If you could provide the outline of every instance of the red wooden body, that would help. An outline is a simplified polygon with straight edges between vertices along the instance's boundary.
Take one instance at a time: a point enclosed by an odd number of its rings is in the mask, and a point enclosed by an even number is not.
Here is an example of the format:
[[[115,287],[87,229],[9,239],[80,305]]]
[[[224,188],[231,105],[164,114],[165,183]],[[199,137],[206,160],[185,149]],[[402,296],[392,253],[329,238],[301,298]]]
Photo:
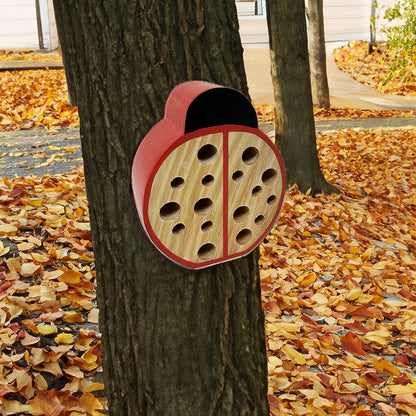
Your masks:
[[[135,205],[141,224],[147,235],[160,252],[176,263],[185,267],[198,269],[246,255],[262,241],[277,219],[283,203],[285,184],[285,176],[282,158],[269,138],[258,128],[255,113],[247,99],[238,92],[205,82],[191,81],[180,85],[173,90],[166,103],[165,116],[146,136],[137,150],[132,167],[132,186]],[[224,101],[219,115],[212,116],[210,107],[204,112],[205,104],[215,105],[217,97]],[[229,117],[226,98],[230,98],[233,109]],[[248,117],[250,126],[241,125]],[[239,124],[229,124],[235,118]],[[247,117],[243,111],[249,111]]]

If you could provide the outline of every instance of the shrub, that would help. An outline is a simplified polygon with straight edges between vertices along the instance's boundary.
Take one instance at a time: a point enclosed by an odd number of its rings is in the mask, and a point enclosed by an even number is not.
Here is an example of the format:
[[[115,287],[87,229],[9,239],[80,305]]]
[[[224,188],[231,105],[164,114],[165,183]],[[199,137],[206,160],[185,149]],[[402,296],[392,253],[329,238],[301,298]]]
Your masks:
[[[398,0],[393,6],[380,8],[384,11],[384,18],[388,23],[382,26],[381,31],[386,36],[388,45],[394,54],[394,61],[390,67],[390,73],[386,76],[389,80],[395,73],[401,75],[405,80],[416,75],[416,0]]]

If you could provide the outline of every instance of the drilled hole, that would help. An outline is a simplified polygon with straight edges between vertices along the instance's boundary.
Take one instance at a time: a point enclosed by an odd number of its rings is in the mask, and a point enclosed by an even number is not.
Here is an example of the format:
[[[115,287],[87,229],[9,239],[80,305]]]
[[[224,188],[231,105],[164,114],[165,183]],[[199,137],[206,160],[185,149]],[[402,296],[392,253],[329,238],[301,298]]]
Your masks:
[[[212,258],[215,254],[216,249],[214,244],[210,243],[205,243],[207,244],[202,245],[198,251],[197,255],[200,260],[208,260]]]
[[[257,197],[261,194],[262,190],[262,187],[261,186],[258,186],[254,187],[252,191],[252,195],[253,197]]]
[[[181,223],[178,223],[173,227],[172,232],[175,235],[182,235],[184,233],[185,229],[185,225]]]
[[[267,203],[270,205],[274,204],[277,200],[277,199],[276,195],[270,195],[267,199]]]
[[[175,219],[179,216],[180,212],[180,206],[178,203],[174,202],[169,202],[162,206],[160,210],[160,216],[163,220],[167,221],[171,221]]]
[[[201,226],[201,230],[204,232],[210,231],[213,227],[213,222],[211,221],[208,221],[204,222]]]
[[[206,144],[199,149],[197,157],[201,163],[210,163],[216,159],[217,155],[217,149],[214,145],[210,144]]]
[[[202,185],[207,187],[211,186],[214,182],[214,177],[212,175],[208,174],[202,178]]]
[[[255,219],[255,221],[254,219],[256,225],[260,225],[264,222],[265,218],[263,215],[258,215]]]
[[[206,215],[210,213],[213,207],[213,203],[211,199],[209,198],[202,198],[195,203],[194,207],[194,211],[197,215],[202,216]]]
[[[270,168],[265,171],[262,176],[262,182],[266,185],[270,185],[276,180],[277,176],[277,171],[274,169]]]
[[[232,179],[235,181],[238,181],[242,179],[243,177],[243,172],[240,170],[235,171],[232,175]]]
[[[241,222],[240,223],[245,221],[249,215],[249,208],[246,206],[240,206],[234,211],[233,216],[234,221],[239,222]]]
[[[257,148],[253,147],[249,147],[243,152],[242,156],[242,160],[244,163],[249,165],[255,163],[259,155],[259,152]]]
[[[175,177],[171,182],[171,187],[174,189],[179,189],[183,187],[185,183],[185,182],[184,178],[180,177]]]
[[[248,229],[243,229],[237,234],[236,239],[237,243],[241,245],[243,245],[249,242],[252,236],[252,231]]]

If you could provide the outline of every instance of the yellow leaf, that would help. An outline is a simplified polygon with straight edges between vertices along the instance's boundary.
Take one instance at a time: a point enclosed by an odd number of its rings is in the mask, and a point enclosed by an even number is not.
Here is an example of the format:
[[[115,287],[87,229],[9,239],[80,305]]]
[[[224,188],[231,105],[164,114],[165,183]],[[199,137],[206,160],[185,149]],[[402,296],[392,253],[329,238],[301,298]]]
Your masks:
[[[390,343],[391,337],[391,335],[387,328],[383,326],[381,326],[379,330],[367,332],[362,338],[367,341],[371,341],[379,343],[379,344],[384,346]]]
[[[268,333],[273,333],[273,337],[275,338],[279,337],[283,337],[287,339],[297,339],[298,335],[296,333],[300,331],[300,325],[294,323],[286,322],[272,322],[274,323],[267,324],[266,328]]]
[[[380,373],[384,373],[387,372],[393,375],[397,376],[400,374],[400,370],[394,366],[391,362],[383,358],[380,359],[375,357],[371,359],[373,366],[376,372]]]
[[[43,202],[42,199],[36,199],[29,201],[29,205],[36,207],[39,207],[42,203]]]
[[[80,406],[86,410],[89,415],[94,416],[102,416],[102,412],[98,412],[95,410],[100,410],[104,408],[97,398],[94,397],[94,395],[88,392],[84,392],[80,399]]]
[[[84,320],[82,316],[76,312],[74,311],[67,311],[69,312],[65,312],[65,314],[63,318],[64,321],[70,323],[80,322],[84,322]]]
[[[88,315],[88,322],[94,323],[98,323],[99,314],[99,310],[97,308],[93,308]]]
[[[38,238],[33,236],[29,236],[28,238],[28,242],[31,243],[35,244],[36,246],[40,246],[42,245],[42,241]]]
[[[50,257],[36,253],[31,253],[32,258],[36,261],[40,263],[43,263],[48,261]]]
[[[385,391],[386,393],[390,395],[407,394],[412,394],[416,393],[416,384],[414,383],[410,383],[406,385],[397,384],[395,385],[390,385],[386,386]]]
[[[75,222],[74,220],[73,225],[74,227],[81,230],[86,231],[90,231],[90,223],[88,222]]]
[[[403,403],[398,403],[396,406],[396,408],[404,411],[410,416],[416,416],[416,409],[413,407],[407,405]]]
[[[46,390],[48,389],[48,385],[44,377],[39,373],[34,378],[35,385],[38,390]]]
[[[0,233],[8,234],[12,234],[17,232],[18,230],[18,228],[12,225],[8,224],[0,223]]]
[[[345,393],[357,393],[363,390],[363,388],[357,384],[355,383],[343,383],[342,386],[342,392]]]
[[[324,294],[320,293],[315,293],[314,295],[310,297],[310,299],[311,301],[316,303],[319,305],[327,305],[329,301],[327,297]]]
[[[28,242],[24,242],[16,245],[19,251],[27,251],[31,250],[36,246],[33,244]]]
[[[303,355],[296,350],[292,345],[288,344],[287,344],[283,346],[281,350],[288,356],[290,360],[297,364],[301,365],[306,364],[306,360]]]
[[[49,335],[55,333],[57,333],[58,330],[56,326],[52,321],[50,324],[42,323],[38,325],[37,326],[38,329],[40,334],[46,336],[44,335]]]
[[[369,397],[378,402],[383,401],[387,401],[387,398],[386,398],[380,394],[371,390],[368,390],[368,393]]]
[[[1,241],[0,242],[0,257],[5,255],[10,251],[10,247],[6,247],[6,248],[4,247]]]
[[[58,276],[58,280],[65,283],[70,284],[76,284],[80,282],[83,275],[82,273],[72,270],[65,270],[64,273]]]
[[[74,338],[71,334],[65,333],[59,333],[55,338],[56,343],[59,344],[66,344],[66,345],[74,343]]]
[[[104,384],[96,382],[94,382],[84,379],[83,378],[80,382],[80,391],[85,392],[91,392],[95,391],[104,390]]]
[[[71,367],[64,368],[63,371],[64,373],[77,378],[81,378],[80,379],[84,377],[84,373],[81,371],[79,367],[75,366],[69,366]]]
[[[309,273],[301,280],[300,285],[304,287],[305,287],[311,284],[312,283],[314,283],[317,278],[317,275],[314,273]]]
[[[320,398],[314,399],[313,404],[315,408],[327,407],[331,408],[332,407],[334,403],[333,402],[322,397],[318,397]]]
[[[317,391],[312,389],[298,389],[299,393],[303,394],[307,399],[315,399],[319,397],[319,395]]]

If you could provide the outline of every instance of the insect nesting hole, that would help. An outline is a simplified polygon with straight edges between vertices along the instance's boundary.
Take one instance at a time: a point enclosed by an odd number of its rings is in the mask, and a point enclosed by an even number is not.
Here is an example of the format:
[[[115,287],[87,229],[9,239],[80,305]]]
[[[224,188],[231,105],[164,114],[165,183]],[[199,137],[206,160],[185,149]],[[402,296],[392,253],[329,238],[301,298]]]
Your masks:
[[[218,154],[218,150],[217,149],[214,145],[210,144],[204,144],[199,150],[197,154],[197,157],[200,162],[206,164],[213,162],[216,158]]]
[[[160,217],[165,221],[172,221],[179,217],[179,216],[181,209],[180,205],[176,202],[169,202],[165,204],[164,204],[160,210]]]
[[[199,248],[197,255],[200,260],[205,260],[205,261],[210,259],[215,255],[216,249],[215,245],[211,243],[206,243]]]

